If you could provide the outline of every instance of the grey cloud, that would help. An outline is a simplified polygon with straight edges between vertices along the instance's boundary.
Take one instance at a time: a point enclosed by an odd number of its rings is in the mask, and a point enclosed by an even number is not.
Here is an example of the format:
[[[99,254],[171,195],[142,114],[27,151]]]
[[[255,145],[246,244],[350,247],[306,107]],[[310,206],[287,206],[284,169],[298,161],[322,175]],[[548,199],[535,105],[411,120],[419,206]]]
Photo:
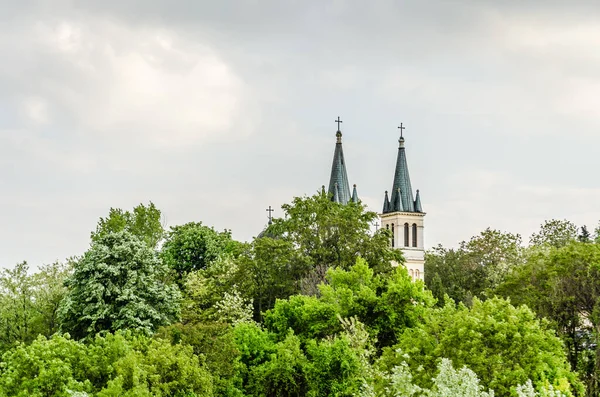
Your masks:
[[[0,265],[7,266],[23,258],[38,264],[82,252],[96,220],[112,206],[127,208],[151,199],[164,211],[170,225],[198,219],[220,228],[232,228],[236,238],[249,239],[264,226],[266,205],[278,206],[296,195],[310,194],[327,182],[334,140],[334,117],[342,116],[349,177],[374,211],[379,209],[384,190],[390,188],[396,152],[396,122],[405,122],[413,186],[421,189],[428,216],[428,243],[453,244],[477,232],[482,225],[514,225],[516,233],[559,213],[593,223],[597,215],[592,204],[583,213],[561,205],[565,189],[593,200],[596,184],[592,171],[600,165],[594,149],[599,143],[596,87],[600,80],[594,33],[600,26],[594,19],[594,2],[571,2],[569,8],[534,2],[480,2],[236,1],[118,1],[90,2],[29,0],[2,4],[0,51],[8,55],[0,70],[0,217],[9,227],[0,231]],[[477,170],[486,175],[506,174],[518,187],[500,183],[489,188],[468,172]],[[543,199],[550,203],[534,214],[523,210],[495,213],[509,205],[528,208]],[[522,188],[536,185],[547,195]],[[461,184],[449,175],[467,175]]]

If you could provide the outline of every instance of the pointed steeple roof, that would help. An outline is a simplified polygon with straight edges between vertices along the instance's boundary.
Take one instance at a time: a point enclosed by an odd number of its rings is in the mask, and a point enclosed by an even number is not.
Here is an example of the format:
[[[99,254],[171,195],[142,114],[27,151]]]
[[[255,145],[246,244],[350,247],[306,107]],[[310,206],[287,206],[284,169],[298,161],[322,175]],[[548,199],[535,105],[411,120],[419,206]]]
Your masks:
[[[359,201],[358,197],[356,184],[354,184],[353,187],[353,191],[351,200],[355,203],[358,203]]]
[[[342,145],[342,134],[339,128],[339,123],[338,125],[338,130],[336,133],[336,142],[329,186],[328,193],[331,196],[335,196],[335,188],[337,183],[338,188],[338,192],[337,194],[339,203],[346,204],[351,200],[351,196],[343,150]]]
[[[339,194],[339,188],[337,182],[334,186],[333,196],[332,201],[336,203],[340,203]]]
[[[415,203],[414,207],[416,212],[423,212],[421,203],[420,194],[419,190],[417,188],[416,194]]]
[[[414,212],[414,198],[409,173],[404,142],[404,138],[402,136],[399,140],[399,148],[396,166],[395,170],[391,201],[393,205],[392,211],[399,211]],[[401,210],[397,204],[397,202],[401,202]],[[398,200],[398,195],[400,195]]]
[[[395,195],[393,193],[392,195],[393,199],[392,204],[393,212],[403,212],[405,211],[403,203],[401,197],[402,197],[400,188],[398,188]]]
[[[385,196],[384,200],[383,211],[381,212],[386,213],[391,212],[390,209],[390,203],[388,195],[388,191],[385,191]]]

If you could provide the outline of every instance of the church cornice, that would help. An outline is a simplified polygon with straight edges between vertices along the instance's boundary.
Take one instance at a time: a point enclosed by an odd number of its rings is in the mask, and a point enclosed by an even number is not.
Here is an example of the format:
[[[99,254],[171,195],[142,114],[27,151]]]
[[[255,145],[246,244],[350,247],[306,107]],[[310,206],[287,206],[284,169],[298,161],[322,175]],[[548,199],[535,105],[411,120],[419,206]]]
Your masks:
[[[396,212],[380,213],[379,215],[381,218],[385,218],[397,216],[416,216],[423,217],[427,214],[424,212],[413,212],[397,211]]]

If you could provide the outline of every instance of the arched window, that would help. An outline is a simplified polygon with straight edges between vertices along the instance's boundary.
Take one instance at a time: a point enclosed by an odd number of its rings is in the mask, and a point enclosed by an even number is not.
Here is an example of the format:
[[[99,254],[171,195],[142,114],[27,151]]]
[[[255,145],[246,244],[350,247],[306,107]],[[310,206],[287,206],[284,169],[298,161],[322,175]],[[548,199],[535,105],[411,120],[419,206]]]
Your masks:
[[[415,279],[420,279],[420,272],[419,270],[415,270]]]
[[[417,227],[416,223],[413,223],[412,228],[412,245],[413,247],[417,247]]]
[[[407,223],[405,223],[404,228],[404,245],[405,247],[409,247],[409,224]]]
[[[395,247],[395,228],[393,222],[391,225],[392,238],[391,243],[392,248]]]
[[[414,272],[411,268],[410,273],[410,275],[413,280],[414,278]]]

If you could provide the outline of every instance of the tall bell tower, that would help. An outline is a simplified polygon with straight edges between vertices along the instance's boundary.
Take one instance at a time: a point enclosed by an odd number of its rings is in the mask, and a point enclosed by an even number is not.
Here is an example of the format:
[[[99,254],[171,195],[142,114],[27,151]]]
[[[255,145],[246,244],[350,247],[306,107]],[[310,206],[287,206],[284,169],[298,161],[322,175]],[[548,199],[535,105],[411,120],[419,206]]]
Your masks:
[[[424,280],[424,220],[425,214],[422,209],[419,190],[415,191],[417,196],[413,196],[406,155],[405,140],[402,133],[405,128],[402,124],[399,128],[401,132],[399,143],[398,155],[395,170],[391,198],[386,190],[385,194],[383,210],[380,216],[382,226],[391,231],[393,236],[391,242],[392,247],[399,249],[403,252],[406,261],[405,265],[409,273],[414,280]]]

